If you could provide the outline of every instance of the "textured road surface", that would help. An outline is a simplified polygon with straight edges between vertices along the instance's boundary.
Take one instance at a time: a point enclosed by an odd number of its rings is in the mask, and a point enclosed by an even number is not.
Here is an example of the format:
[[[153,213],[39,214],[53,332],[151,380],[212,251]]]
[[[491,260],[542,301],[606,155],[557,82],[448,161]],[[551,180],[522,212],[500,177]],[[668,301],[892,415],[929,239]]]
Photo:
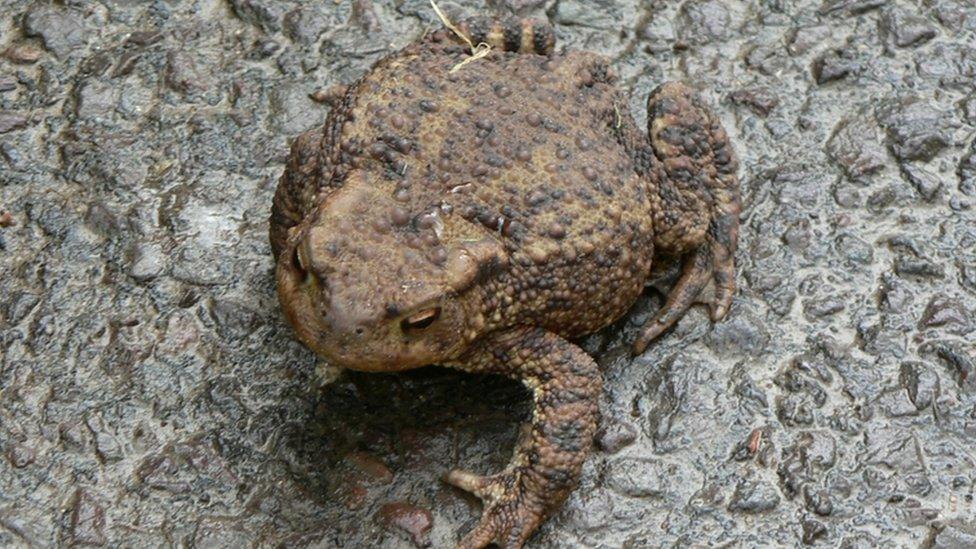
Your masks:
[[[427,1],[165,0],[0,1],[0,546],[112,545],[388,547],[449,546],[479,516],[478,502],[437,480],[454,465],[487,472],[506,464],[529,400],[515,384],[432,369],[401,376],[347,374],[323,387],[312,355],[294,340],[277,307],[265,221],[291,136],[322,122],[324,90],[359,76],[374,60],[415,38],[435,21]],[[699,308],[641,357],[630,359],[627,342],[661,300],[655,288],[617,325],[583,341],[606,372],[603,426],[580,488],[531,541],[532,547],[638,547],[701,544],[944,547],[976,546],[976,8],[970,0],[688,0],[684,1],[496,0],[462,2],[468,11],[513,11],[550,18],[564,47],[591,49],[611,56],[641,121],[646,94],[664,79],[683,79],[698,87],[720,112],[741,156],[744,199],[739,292],[728,321],[713,327]]]

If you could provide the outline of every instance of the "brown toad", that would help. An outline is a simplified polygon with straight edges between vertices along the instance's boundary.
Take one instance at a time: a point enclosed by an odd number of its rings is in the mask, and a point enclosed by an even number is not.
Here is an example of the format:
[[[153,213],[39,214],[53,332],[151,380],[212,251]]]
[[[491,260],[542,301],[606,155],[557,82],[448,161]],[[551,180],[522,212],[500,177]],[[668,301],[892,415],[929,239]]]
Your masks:
[[[471,372],[495,373],[522,380],[536,402],[529,433],[521,440],[509,468],[490,477],[452,470],[445,480],[481,497],[486,505],[480,523],[460,542],[463,547],[520,546],[575,487],[597,425],[601,376],[593,360],[568,339],[600,329],[624,314],[643,290],[655,255],[682,258],[682,274],[660,312],[645,325],[633,346],[636,353],[678,320],[711,280],[717,289],[710,302],[713,321],[723,318],[732,300],[739,205],[735,158],[722,125],[689,88],[673,82],[662,85],[648,98],[648,136],[637,129],[605,58],[583,52],[554,53],[552,28],[534,21],[471,19],[458,27],[474,41],[494,46],[488,55],[451,72],[469,51],[442,29],[380,61],[342,96],[322,127],[298,137],[274,199],[270,233],[281,305],[302,341],[334,365],[362,371],[400,371],[438,363]]]

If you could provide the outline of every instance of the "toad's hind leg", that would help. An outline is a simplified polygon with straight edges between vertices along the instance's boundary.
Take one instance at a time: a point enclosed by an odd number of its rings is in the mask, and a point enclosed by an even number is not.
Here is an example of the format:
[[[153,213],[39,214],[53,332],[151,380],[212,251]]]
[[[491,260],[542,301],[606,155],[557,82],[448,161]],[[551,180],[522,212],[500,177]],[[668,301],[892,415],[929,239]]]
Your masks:
[[[484,43],[494,48],[504,51],[550,55],[555,47],[555,35],[552,27],[548,22],[535,19],[522,19],[515,17],[505,17],[497,18],[485,16],[457,17],[453,14],[448,16],[450,20],[458,21],[456,27],[476,45]],[[448,37],[457,41],[461,39],[445,28],[432,35],[438,40]]]
[[[445,480],[480,497],[484,503],[482,518],[474,529],[458,545],[463,548],[482,548],[493,542],[505,548],[521,547],[546,516],[560,504],[577,484],[583,463],[590,449],[598,418],[598,400],[601,388],[600,374],[594,361],[578,347],[556,335],[538,328],[519,328],[489,336],[477,344],[456,366],[467,371],[500,374],[520,380],[532,391],[535,405],[529,430],[519,441],[514,457],[506,469],[494,475],[484,476],[457,470],[448,473]]]
[[[695,301],[710,280],[715,282],[715,296],[708,302],[713,322],[722,319],[729,309],[735,287],[734,254],[736,250],[740,207],[736,160],[727,136],[718,119],[704,104],[694,91],[681,83],[666,83],[655,90],[648,99],[648,131],[655,158],[655,177],[659,193],[653,207],[656,250],[669,255],[684,257],[681,275],[662,308],[643,328],[634,344],[634,352],[641,353],[649,342],[673,325]]]

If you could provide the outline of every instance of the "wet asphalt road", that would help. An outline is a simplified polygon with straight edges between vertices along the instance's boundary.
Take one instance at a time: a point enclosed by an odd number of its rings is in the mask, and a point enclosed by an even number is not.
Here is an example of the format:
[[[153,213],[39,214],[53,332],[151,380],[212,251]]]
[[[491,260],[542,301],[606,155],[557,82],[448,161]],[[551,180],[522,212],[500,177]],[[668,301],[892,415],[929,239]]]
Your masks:
[[[375,60],[415,38],[436,21],[427,1],[165,0],[0,1],[0,211],[0,301],[0,546],[86,544],[120,546],[447,546],[476,522],[478,502],[437,480],[451,466],[489,472],[504,467],[530,403],[516,384],[433,369],[400,376],[346,374],[322,388],[314,357],[293,339],[277,308],[266,229],[270,200],[292,136],[321,123],[328,108],[309,96],[354,79]],[[606,371],[603,426],[580,488],[531,541],[531,547],[722,545],[961,547],[976,545],[976,13],[971,0],[792,0],[674,1],[494,0],[461,2],[471,12],[513,11],[550,18],[562,47],[587,49],[611,56],[639,121],[647,93],[663,80],[682,79],[700,89],[720,113],[739,152],[744,199],[738,293],[730,318],[715,327],[698,308],[639,359],[626,353],[635,330],[660,303],[667,275],[617,325],[582,341]]]

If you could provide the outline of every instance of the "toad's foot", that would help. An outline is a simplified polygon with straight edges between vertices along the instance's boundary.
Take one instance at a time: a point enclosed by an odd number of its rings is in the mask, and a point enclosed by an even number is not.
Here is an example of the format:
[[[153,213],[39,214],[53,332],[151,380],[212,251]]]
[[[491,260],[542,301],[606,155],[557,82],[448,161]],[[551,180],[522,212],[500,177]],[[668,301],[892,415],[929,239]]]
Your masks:
[[[683,316],[689,307],[695,303],[703,303],[709,306],[711,319],[716,322],[724,318],[730,308],[735,288],[735,269],[734,260],[730,249],[709,236],[707,246],[700,247],[686,256],[683,262],[679,279],[668,295],[665,303],[655,316],[644,324],[633,345],[634,354],[641,354],[651,341],[670,328]],[[701,295],[710,280],[714,282],[715,292],[711,299],[703,300]]]
[[[537,328],[518,328],[488,336],[454,366],[468,371],[500,374],[521,380],[532,392],[535,406],[531,424],[517,445],[514,458],[506,470],[496,475],[482,476],[455,470],[446,475],[446,481],[480,497],[485,505],[482,517],[478,524],[458,545],[463,548],[480,548],[494,542],[505,548],[520,548],[546,516],[560,505],[577,483],[596,428],[601,381],[596,363],[579,348],[556,335]]]
[[[490,476],[481,476],[455,469],[446,475],[445,481],[457,487],[470,492],[482,499],[484,506],[482,517],[477,526],[460,541],[458,548],[482,548],[493,542],[503,547],[521,547],[544,518],[546,510],[542,502],[532,496],[524,481],[523,476],[518,470],[507,470],[502,473]]]

